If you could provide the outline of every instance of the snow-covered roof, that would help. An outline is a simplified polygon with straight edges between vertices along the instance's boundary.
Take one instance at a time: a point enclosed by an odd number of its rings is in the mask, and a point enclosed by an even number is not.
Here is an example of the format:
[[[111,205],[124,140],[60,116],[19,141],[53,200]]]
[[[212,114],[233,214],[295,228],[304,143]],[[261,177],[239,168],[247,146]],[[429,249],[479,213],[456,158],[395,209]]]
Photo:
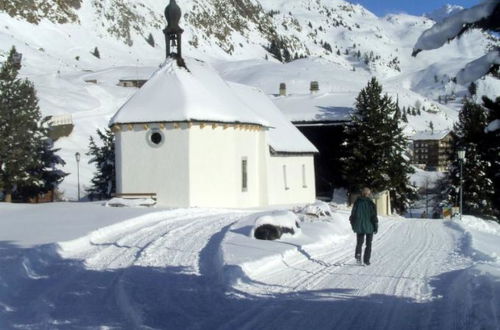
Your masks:
[[[314,145],[294,126],[273,103],[264,92],[256,88],[235,83],[230,83],[231,87],[241,100],[259,116],[271,124],[272,127],[268,130],[269,144],[275,152],[290,153],[314,153],[318,152]]]
[[[450,132],[449,130],[443,130],[439,131],[422,131],[416,132],[412,137],[411,135],[411,140],[441,140],[447,136]]]
[[[186,57],[185,61],[188,70],[178,66],[176,61],[172,59],[167,59],[160,69],[156,71],[147,83],[124,104],[112,118],[110,124],[162,122],[187,121],[209,121],[231,123],[239,123],[256,124],[264,126],[270,126],[268,122],[255,114],[249,107],[237,97],[228,85],[207,63]]]
[[[289,120],[296,123],[305,122],[334,122],[351,121],[350,116],[353,110],[356,95],[353,93],[323,93],[319,94],[305,94],[275,97],[273,101]]]

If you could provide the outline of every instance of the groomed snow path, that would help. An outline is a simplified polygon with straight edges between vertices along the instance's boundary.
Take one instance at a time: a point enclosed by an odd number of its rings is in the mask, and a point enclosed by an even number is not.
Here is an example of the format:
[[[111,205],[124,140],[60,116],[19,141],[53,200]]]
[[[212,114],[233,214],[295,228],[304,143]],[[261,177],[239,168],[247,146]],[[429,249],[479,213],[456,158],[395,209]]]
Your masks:
[[[283,260],[283,265],[272,271],[262,272],[251,279],[245,278],[230,287],[224,284],[219,251],[220,244],[231,224],[247,214],[234,212],[198,210],[170,211],[163,219],[146,219],[136,225],[92,235],[88,239],[65,244],[62,258],[52,245],[24,250],[8,243],[0,243],[0,329],[57,329],[123,328],[132,329],[499,329],[500,313],[500,284],[476,270],[475,265],[489,263],[473,253],[469,236],[456,225],[436,220],[398,220],[382,219],[380,232],[374,239],[372,265],[368,267],[356,266],[353,261],[354,242],[317,250],[313,253],[301,250]]]

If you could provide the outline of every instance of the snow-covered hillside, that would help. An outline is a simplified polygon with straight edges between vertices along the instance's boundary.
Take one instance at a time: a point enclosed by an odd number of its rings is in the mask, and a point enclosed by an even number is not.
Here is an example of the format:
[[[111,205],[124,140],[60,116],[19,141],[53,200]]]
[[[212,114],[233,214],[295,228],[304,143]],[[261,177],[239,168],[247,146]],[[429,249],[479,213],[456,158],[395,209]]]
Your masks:
[[[373,74],[379,78],[387,92],[399,100],[401,106],[414,106],[418,103],[430,111],[423,111],[421,116],[409,118],[407,133],[428,128],[431,121],[436,129],[450,128],[457,116],[456,111],[460,106],[460,97],[467,93],[467,86],[458,85],[452,81],[464,64],[482,55],[496,41],[477,30],[439,49],[420,54],[417,58],[411,57],[412,48],[422,32],[435,24],[431,19],[400,14],[379,18],[361,6],[338,0],[258,1],[186,0],[181,3],[184,15],[181,25],[186,31],[183,37],[185,55],[208,61],[217,68],[225,79],[259,87],[269,94],[277,94],[279,83],[286,82],[289,93],[298,98],[307,98],[309,82],[315,80],[320,82],[320,96],[332,102],[331,106],[351,107],[357,93]],[[13,45],[23,54],[22,76],[32,79],[37,87],[43,115],[71,114],[76,127],[72,135],[56,142],[67,162],[66,171],[71,173],[61,185],[68,199],[76,196],[76,171],[75,152],[86,153],[89,136],[105,126],[112,115],[136,90],[116,86],[120,78],[147,78],[164,60],[163,11],[168,1],[146,0],[142,1],[128,0],[96,1],[92,0],[56,1],[33,1],[29,7],[12,0],[5,0],[0,7],[0,63]],[[500,83],[491,77],[478,81],[478,93],[493,96],[500,95]],[[281,65],[268,51],[273,43],[283,56],[288,52],[292,58],[305,56],[309,57]],[[87,165],[88,158],[83,156],[81,172],[83,186],[87,185],[93,169]],[[445,95],[452,100],[447,104],[438,104]],[[149,33],[154,38],[155,48],[148,43]],[[91,54],[97,46],[100,59]],[[97,79],[97,84],[84,82]],[[335,104],[338,99],[344,104]]]
[[[442,7],[434,10],[424,15],[427,17],[437,22],[441,22],[450,16],[464,9],[465,8],[461,6],[447,4]]]

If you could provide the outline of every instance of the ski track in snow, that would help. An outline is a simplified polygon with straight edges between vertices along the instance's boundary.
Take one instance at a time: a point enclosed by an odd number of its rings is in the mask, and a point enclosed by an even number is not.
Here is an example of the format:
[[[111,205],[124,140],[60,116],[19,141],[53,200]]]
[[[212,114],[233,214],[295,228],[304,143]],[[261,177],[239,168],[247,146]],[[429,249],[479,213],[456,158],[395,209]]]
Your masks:
[[[238,281],[232,288],[223,283],[219,247],[229,226],[248,214],[221,210],[191,210],[187,213],[173,211],[158,221],[144,221],[141,225],[90,235],[88,244],[72,245],[59,255],[50,245],[25,250],[3,243],[0,256],[0,328],[49,329],[97,328],[101,327],[138,329],[498,329],[500,286],[470,270],[476,262],[468,254],[470,243],[465,232],[436,220],[383,220],[373,243],[372,266],[356,266],[353,257],[355,240],[310,251],[299,249],[297,253],[282,258],[282,267]],[[487,315],[488,324],[481,315]]]

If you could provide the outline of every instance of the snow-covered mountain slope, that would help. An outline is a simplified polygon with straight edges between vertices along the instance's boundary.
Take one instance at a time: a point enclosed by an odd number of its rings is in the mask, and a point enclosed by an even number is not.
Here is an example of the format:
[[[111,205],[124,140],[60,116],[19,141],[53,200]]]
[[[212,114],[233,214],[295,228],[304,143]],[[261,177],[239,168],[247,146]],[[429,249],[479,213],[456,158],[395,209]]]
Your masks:
[[[219,70],[225,79],[262,88],[267,94],[277,94],[279,83],[286,82],[289,93],[307,97],[310,81],[317,80],[320,84],[320,93],[334,102],[339,99],[348,104],[372,76],[377,76],[388,93],[397,98],[402,106],[414,106],[418,102],[433,112],[422,112],[422,116],[410,117],[407,132],[426,129],[432,121],[436,130],[452,126],[461,97],[467,93],[466,86],[457,85],[452,80],[464,64],[483,55],[496,40],[476,30],[441,48],[420,54],[417,58],[411,57],[412,48],[422,32],[435,24],[431,19],[401,14],[379,18],[362,7],[340,0],[270,0],[262,1],[186,0],[180,3],[184,14],[181,25],[184,29],[184,55],[209,61]],[[66,171],[72,173],[61,186],[68,197],[76,196],[76,164],[73,160],[75,152],[86,153],[89,137],[98,128],[103,128],[117,109],[136,91],[132,88],[117,87],[118,80],[125,77],[147,78],[164,60],[163,11],[168,1],[146,0],[114,0],[30,1],[4,0],[0,5],[0,63],[13,45],[24,55],[21,75],[35,81],[43,115],[72,114],[76,126],[72,135],[56,142],[67,162]],[[478,82],[478,93],[493,96],[500,95],[499,80],[487,78]],[[283,57],[309,57],[281,65],[269,51],[273,43]],[[93,169],[85,163],[89,160],[83,157],[81,172],[83,185],[87,185]],[[452,100],[446,105],[437,102],[446,95]],[[97,46],[101,58],[91,54]],[[150,33],[156,47],[147,42]],[[86,83],[85,80],[97,80],[97,84]]]
[[[433,20],[437,22],[440,22],[444,20],[450,16],[464,9],[464,7],[456,5],[447,4],[442,7],[434,10],[424,15],[426,17]]]

